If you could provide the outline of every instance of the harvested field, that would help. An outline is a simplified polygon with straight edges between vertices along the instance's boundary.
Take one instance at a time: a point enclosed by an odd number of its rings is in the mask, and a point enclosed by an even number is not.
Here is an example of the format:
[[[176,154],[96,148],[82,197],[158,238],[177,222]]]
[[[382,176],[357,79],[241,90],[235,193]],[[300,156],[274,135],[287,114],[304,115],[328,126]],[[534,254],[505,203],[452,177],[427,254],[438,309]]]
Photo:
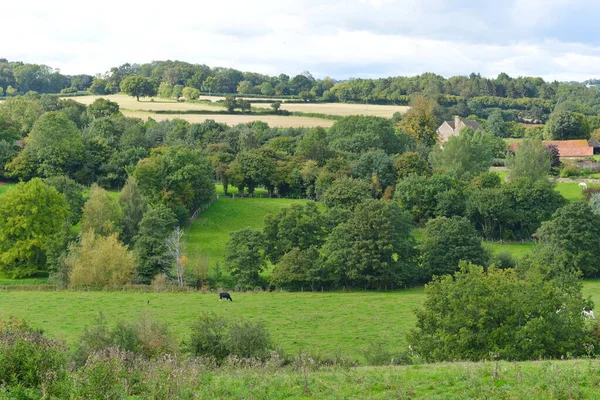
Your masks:
[[[154,98],[154,102],[147,98],[142,98],[139,102],[134,98],[130,96],[119,94],[114,95],[94,96],[71,97],[69,98],[86,105],[93,103],[97,98],[104,98],[118,103],[122,110],[146,110],[150,111],[167,110],[179,111],[194,110],[217,111],[221,111],[225,109],[221,106],[208,104],[196,103],[177,102],[173,100]]]
[[[405,113],[410,107],[406,106],[388,105],[375,105],[336,103],[292,103],[290,104],[282,103],[281,109],[293,112],[318,113],[322,114],[342,116],[357,115],[378,116],[380,117],[391,118],[395,112]],[[267,103],[252,103],[253,107],[269,108],[272,106]]]
[[[262,121],[268,124],[272,127],[280,127],[284,128],[293,127],[331,127],[335,121],[326,119],[306,117],[290,116],[263,115],[225,114],[154,114],[149,112],[127,111],[123,111],[126,116],[144,119],[151,118],[158,121],[170,119],[182,119],[192,123],[201,123],[209,119],[232,126],[243,123],[255,121]]]

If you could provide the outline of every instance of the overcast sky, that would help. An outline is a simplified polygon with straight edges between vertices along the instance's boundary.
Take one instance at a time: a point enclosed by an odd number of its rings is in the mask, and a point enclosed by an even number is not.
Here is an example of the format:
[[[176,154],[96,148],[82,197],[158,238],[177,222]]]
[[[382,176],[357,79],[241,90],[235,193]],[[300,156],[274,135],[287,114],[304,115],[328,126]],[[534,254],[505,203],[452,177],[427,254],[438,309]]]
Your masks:
[[[316,77],[330,76],[339,79],[351,77],[382,77],[433,72],[446,76],[465,75],[475,71],[490,77],[504,71],[512,76],[527,75],[562,80],[583,80],[600,76],[600,0],[341,0],[192,0],[147,1],[109,0],[90,2],[78,0],[23,0],[2,4],[2,24],[3,38],[0,42],[0,58],[46,64],[68,74],[97,74],[126,62],[135,63],[172,59],[271,74],[287,73],[291,76],[308,69]]]

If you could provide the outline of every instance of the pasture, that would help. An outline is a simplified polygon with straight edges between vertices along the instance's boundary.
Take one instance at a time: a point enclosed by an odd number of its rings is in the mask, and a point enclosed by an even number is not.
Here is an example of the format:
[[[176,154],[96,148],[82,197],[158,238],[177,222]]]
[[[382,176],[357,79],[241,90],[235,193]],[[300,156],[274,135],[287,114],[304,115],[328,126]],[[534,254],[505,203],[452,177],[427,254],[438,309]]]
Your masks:
[[[405,334],[415,326],[414,308],[423,303],[424,293],[422,288],[388,292],[313,292],[290,293],[286,292],[232,293],[233,302],[219,302],[217,293],[163,293],[80,291],[34,291],[0,290],[0,314],[4,316],[12,315],[26,319],[35,327],[43,328],[49,336],[63,339],[72,345],[87,325],[91,325],[101,311],[112,322],[118,319],[132,319],[144,312],[168,324],[182,341],[189,332],[189,325],[200,312],[209,311],[232,317],[238,316],[250,319],[263,321],[275,341],[283,351],[293,354],[302,350],[326,356],[338,354],[363,361],[363,351],[369,343],[380,341],[391,348],[401,350],[406,348]],[[600,301],[600,281],[584,281],[584,293],[591,296],[597,305]]]
[[[123,114],[129,117],[139,118],[145,120],[151,118],[157,121],[178,119],[182,119],[192,123],[201,123],[209,119],[211,119],[219,123],[224,123],[230,126],[256,121],[261,121],[266,123],[272,127],[288,128],[293,127],[305,127],[309,128],[314,127],[330,127],[336,122],[333,120],[301,116],[262,115],[240,114],[155,114],[150,112],[134,111],[124,111]]]

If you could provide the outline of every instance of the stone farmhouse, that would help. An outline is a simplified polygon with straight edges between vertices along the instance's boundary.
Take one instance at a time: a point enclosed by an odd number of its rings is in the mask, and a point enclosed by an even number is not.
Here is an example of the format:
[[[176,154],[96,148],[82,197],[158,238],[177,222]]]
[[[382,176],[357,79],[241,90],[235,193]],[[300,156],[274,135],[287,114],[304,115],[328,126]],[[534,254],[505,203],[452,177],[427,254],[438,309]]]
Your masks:
[[[439,141],[443,142],[447,141],[450,137],[454,136],[458,136],[461,130],[467,126],[472,128],[476,131],[482,129],[478,122],[471,120],[462,120],[459,116],[455,116],[453,121],[445,121],[441,124],[437,130]]]

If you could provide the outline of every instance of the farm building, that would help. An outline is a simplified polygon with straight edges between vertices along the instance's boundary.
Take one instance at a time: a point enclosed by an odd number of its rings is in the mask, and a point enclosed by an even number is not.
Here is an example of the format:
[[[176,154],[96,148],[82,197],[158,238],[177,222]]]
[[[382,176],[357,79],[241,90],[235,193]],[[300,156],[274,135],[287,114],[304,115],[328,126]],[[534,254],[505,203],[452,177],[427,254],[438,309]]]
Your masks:
[[[568,140],[542,141],[547,146],[552,145],[556,146],[559,152],[559,158],[573,158],[590,157],[600,152],[600,143],[595,139],[586,140],[582,139],[580,140]],[[509,144],[509,149],[513,151],[517,149],[521,142],[514,142]]]
[[[478,122],[471,120],[462,120],[459,116],[455,116],[453,121],[445,121],[441,124],[437,130],[439,140],[443,142],[448,140],[451,136],[458,136],[462,129],[468,126],[476,130],[482,129]]]

